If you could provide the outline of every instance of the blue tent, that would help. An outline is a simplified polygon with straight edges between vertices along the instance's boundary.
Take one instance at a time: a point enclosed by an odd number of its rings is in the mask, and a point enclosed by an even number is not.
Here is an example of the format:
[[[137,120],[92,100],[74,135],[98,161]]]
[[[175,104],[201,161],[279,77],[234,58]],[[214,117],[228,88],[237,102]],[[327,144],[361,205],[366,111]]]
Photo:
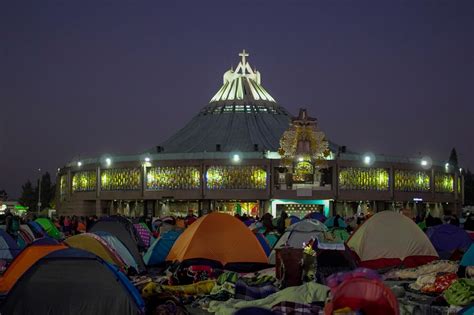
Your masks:
[[[20,251],[19,247],[18,246],[14,239],[7,233],[3,230],[0,230],[0,259],[7,260],[13,260],[13,259]]]
[[[145,265],[149,266],[158,265],[164,263],[168,254],[175,242],[182,232],[183,231],[170,230],[161,235],[158,239],[155,240],[148,250],[144,256]]]
[[[267,257],[270,255],[271,251],[270,245],[264,235],[265,234],[259,233],[257,233],[255,234],[260,244],[264,250]]]
[[[117,238],[111,234],[107,232],[101,231],[93,232],[100,237],[112,248],[118,253],[127,266],[128,266],[135,268],[138,272],[138,264],[130,252],[122,242]]]
[[[40,224],[34,221],[31,221],[26,224],[29,226],[33,233],[35,237],[36,238],[40,238],[46,236],[47,236],[47,234],[46,232]]]

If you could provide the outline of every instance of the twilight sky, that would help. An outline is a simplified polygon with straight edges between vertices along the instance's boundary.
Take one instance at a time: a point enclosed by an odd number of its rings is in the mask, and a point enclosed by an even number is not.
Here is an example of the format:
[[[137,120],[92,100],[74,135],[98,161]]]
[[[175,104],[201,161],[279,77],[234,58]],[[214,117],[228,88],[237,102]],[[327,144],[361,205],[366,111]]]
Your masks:
[[[372,0],[325,0],[145,1],[30,0],[32,1],[0,1],[0,186],[13,197],[19,197],[22,184],[28,179],[36,180],[38,166],[55,174],[56,169],[72,159],[106,153],[135,153],[157,145],[175,132],[203,107],[221,86],[223,73],[239,61],[238,52],[244,48],[250,52],[249,63],[261,72],[263,85],[279,103],[295,115],[299,107],[308,107],[310,115],[317,117],[321,128],[331,140],[354,150],[405,156],[429,155],[435,160],[446,160],[452,147],[456,147],[462,167],[474,169],[474,1],[470,0]]]

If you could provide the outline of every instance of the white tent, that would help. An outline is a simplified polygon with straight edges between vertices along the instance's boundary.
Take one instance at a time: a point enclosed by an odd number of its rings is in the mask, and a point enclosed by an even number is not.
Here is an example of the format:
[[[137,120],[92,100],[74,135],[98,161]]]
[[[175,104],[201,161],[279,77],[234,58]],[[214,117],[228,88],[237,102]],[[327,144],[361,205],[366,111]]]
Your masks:
[[[269,257],[269,264],[275,264],[276,257],[275,256],[275,249],[281,248],[287,246],[293,248],[303,248],[303,243],[315,238],[322,236],[324,232],[328,230],[324,224],[317,220],[306,219],[296,223],[288,227],[285,232],[280,238],[275,245]]]

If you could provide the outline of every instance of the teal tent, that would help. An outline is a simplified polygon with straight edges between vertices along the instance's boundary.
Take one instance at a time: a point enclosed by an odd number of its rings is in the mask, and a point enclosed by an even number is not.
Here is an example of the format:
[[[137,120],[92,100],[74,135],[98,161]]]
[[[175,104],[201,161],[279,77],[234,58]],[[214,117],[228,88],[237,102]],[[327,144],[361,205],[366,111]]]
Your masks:
[[[165,262],[166,258],[168,254],[175,242],[182,232],[183,231],[170,230],[159,236],[159,238],[154,241],[144,256],[145,265],[150,266],[159,265]]]

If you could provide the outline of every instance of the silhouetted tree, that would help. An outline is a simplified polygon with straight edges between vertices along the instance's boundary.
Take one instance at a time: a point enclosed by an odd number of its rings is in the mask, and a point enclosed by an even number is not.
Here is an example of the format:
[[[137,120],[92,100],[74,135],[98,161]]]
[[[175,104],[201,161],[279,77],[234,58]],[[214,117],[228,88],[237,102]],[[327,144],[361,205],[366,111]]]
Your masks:
[[[29,211],[33,211],[36,209],[37,205],[37,197],[36,190],[33,186],[31,182],[29,180],[23,185],[22,186],[22,192],[21,196],[19,200],[20,204],[24,206],[29,208]]]
[[[54,201],[55,191],[55,186],[56,185],[52,184],[50,175],[47,171],[42,177],[41,182],[41,209],[51,208]],[[38,194],[38,191],[35,192]]]
[[[7,201],[8,199],[8,195],[6,191],[4,190],[0,190],[0,201]]]
[[[449,164],[455,168],[456,171],[458,168],[458,160],[457,153],[455,148],[454,147],[451,151],[449,159]]]

